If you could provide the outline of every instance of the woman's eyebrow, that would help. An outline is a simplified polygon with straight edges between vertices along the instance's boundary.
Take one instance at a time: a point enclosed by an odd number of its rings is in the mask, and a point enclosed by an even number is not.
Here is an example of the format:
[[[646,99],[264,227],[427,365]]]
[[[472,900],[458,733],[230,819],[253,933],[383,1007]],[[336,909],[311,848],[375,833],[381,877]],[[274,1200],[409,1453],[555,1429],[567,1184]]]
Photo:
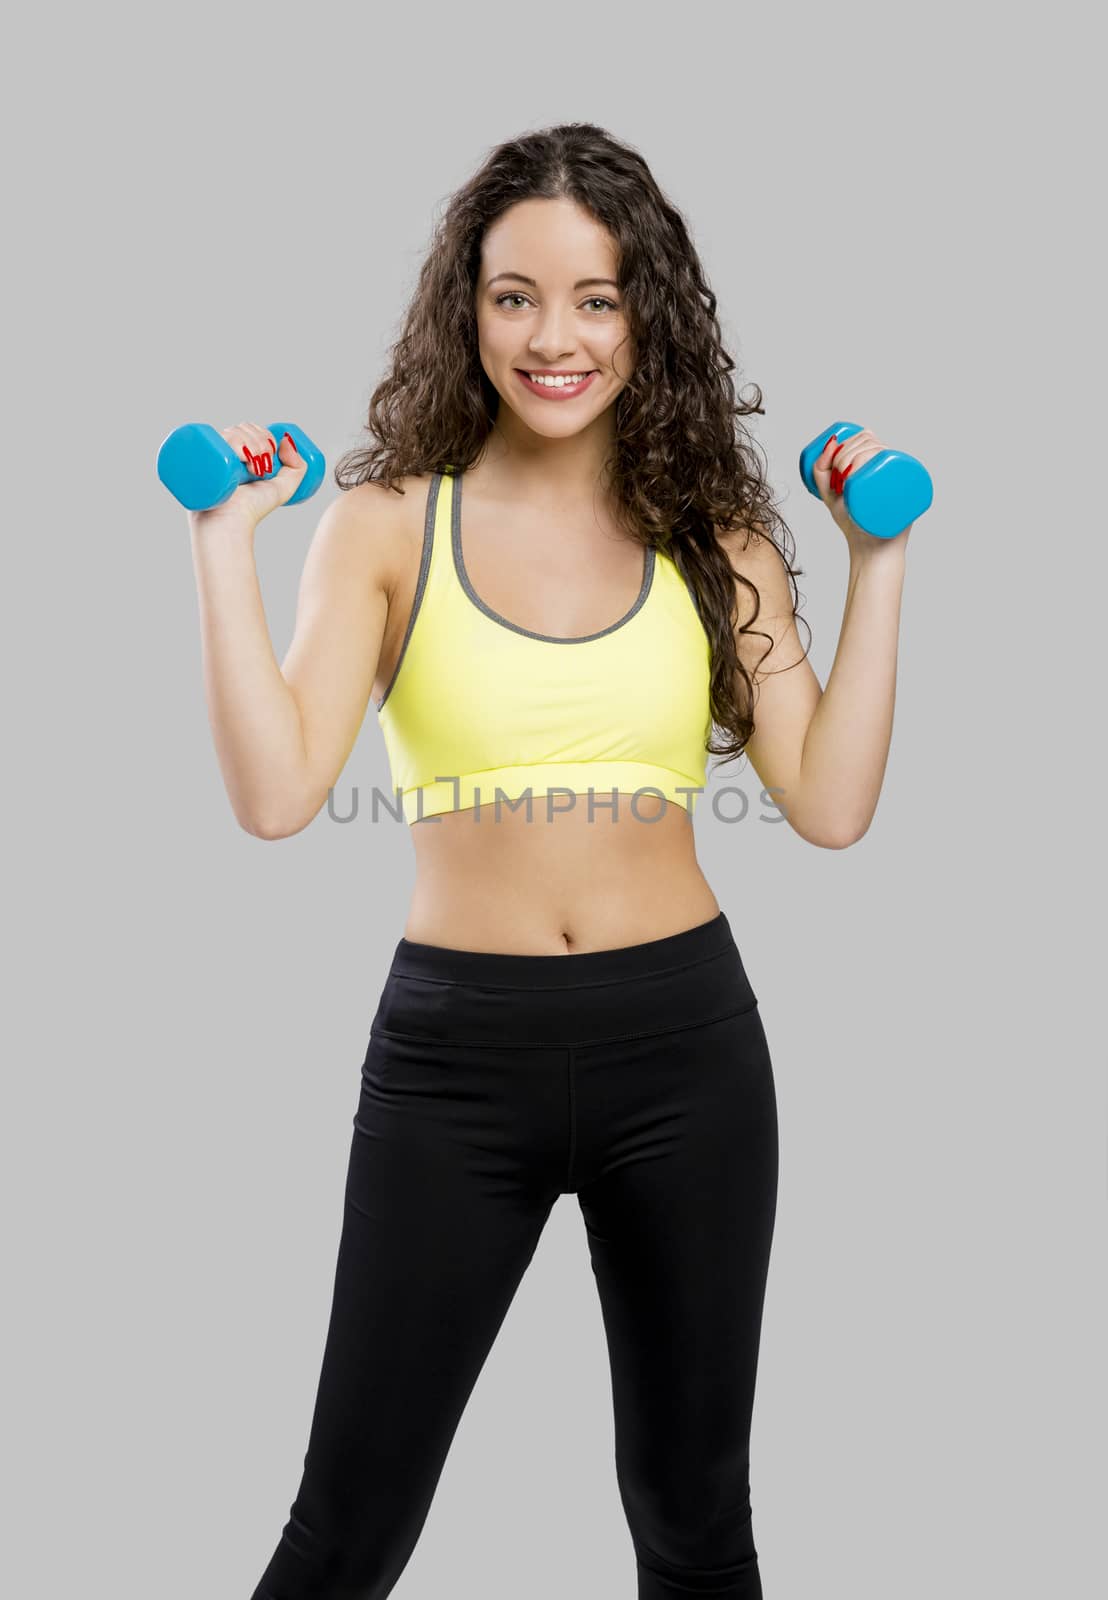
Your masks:
[[[537,287],[537,282],[532,278],[517,272],[505,271],[497,274],[488,280],[487,288],[500,279],[511,278],[523,282],[532,287]],[[608,278],[598,277],[593,277],[579,280],[573,285],[574,291],[590,285],[608,285],[618,290],[619,286],[615,281]]]

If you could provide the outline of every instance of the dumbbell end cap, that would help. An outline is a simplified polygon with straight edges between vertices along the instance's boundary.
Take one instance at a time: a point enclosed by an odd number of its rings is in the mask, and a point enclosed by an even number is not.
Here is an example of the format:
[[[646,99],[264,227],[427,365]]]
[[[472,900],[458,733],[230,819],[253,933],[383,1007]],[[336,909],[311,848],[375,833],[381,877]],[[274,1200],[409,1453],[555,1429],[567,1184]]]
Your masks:
[[[187,423],[173,430],[162,443],[157,456],[157,475],[169,492],[187,509],[193,511],[210,509],[229,496],[235,484],[235,471],[238,461],[231,447],[217,430],[205,423]]]
[[[887,450],[867,462],[853,483],[848,479],[848,510],[851,517],[873,538],[893,539],[928,510],[933,500],[932,479],[924,466],[914,457],[903,452]]]

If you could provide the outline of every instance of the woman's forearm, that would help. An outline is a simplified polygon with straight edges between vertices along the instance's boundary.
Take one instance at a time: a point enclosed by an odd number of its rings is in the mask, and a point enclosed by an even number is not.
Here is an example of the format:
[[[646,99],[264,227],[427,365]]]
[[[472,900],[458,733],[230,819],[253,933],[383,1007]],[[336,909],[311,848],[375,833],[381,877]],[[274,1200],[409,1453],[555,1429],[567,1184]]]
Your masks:
[[[306,762],[300,709],[274,655],[255,566],[253,525],[237,524],[192,528],[192,551],[198,591],[204,678],[209,720],[226,789],[236,818],[244,829],[260,837],[279,836],[288,817],[297,812],[305,781]]]
[[[824,836],[845,847],[864,835],[875,812],[884,776],[892,733],[901,599],[905,569],[905,546],[875,546],[871,553],[851,557],[847,594],[837,650],[826,686],[810,722],[804,741],[799,782],[800,808]]]

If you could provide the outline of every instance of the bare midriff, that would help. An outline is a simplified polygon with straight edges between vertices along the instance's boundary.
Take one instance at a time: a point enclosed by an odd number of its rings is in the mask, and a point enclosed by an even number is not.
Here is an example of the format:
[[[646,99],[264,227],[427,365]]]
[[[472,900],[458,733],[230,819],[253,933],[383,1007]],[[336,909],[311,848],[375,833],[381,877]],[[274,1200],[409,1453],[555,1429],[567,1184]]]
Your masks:
[[[595,806],[591,820],[586,796],[579,796],[573,808],[558,813],[536,794],[530,814],[482,805],[479,817],[473,808],[428,817],[410,825],[417,863],[417,877],[404,934],[411,941],[453,948],[517,954],[568,954],[621,947],[665,937],[712,920],[721,909],[696,860],[693,823],[685,807],[653,795],[620,795],[616,812]]]

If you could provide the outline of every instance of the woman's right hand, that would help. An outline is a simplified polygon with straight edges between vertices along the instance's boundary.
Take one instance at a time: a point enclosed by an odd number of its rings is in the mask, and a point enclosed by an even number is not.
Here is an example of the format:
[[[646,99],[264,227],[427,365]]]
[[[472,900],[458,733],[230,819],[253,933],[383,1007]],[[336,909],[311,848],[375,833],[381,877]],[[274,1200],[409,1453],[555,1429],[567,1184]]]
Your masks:
[[[226,500],[208,510],[188,512],[194,532],[213,525],[224,526],[229,523],[254,527],[271,511],[286,503],[296,491],[307,468],[307,462],[297,452],[290,435],[284,434],[279,442],[263,426],[248,422],[219,430],[238,456],[258,480],[238,485]],[[261,478],[261,474],[270,471],[275,460],[279,463],[279,470],[270,477]]]

